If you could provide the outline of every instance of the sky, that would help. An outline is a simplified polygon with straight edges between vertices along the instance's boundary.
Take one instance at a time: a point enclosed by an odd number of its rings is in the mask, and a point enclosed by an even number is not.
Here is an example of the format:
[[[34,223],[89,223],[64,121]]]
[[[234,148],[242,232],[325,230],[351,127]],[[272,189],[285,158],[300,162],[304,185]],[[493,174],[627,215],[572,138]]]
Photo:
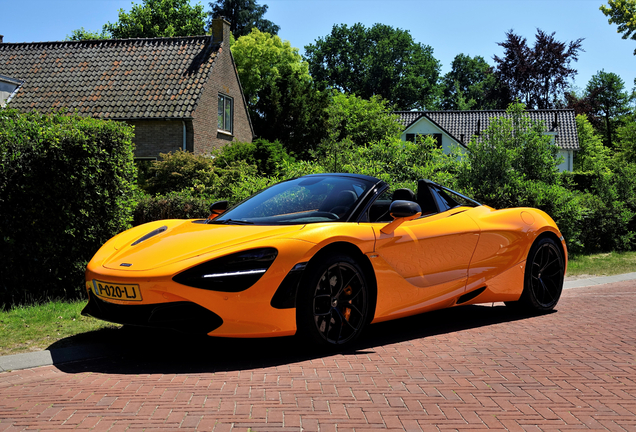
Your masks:
[[[505,33],[510,30],[528,39],[529,45],[533,45],[537,28],[549,33],[555,32],[556,40],[568,42],[583,38],[583,50],[574,66],[578,73],[572,85],[575,90],[582,91],[591,77],[600,70],[616,73],[625,81],[626,89],[634,88],[636,75],[636,43],[631,40],[623,40],[599,9],[604,0],[257,0],[258,5],[267,4],[269,8],[265,17],[280,26],[279,36],[304,53],[304,47],[330,34],[334,25],[361,23],[368,27],[378,23],[409,31],[416,42],[431,46],[435,57],[441,62],[442,73],[448,72],[454,57],[461,53],[472,56],[481,55],[489,64],[494,65],[493,56],[504,53],[497,43],[505,40]],[[75,29],[100,30],[106,22],[117,22],[119,9],[130,10],[132,1],[126,0],[0,0],[0,31],[6,43],[64,40]],[[211,10],[207,1],[200,1],[206,11]],[[190,0],[193,5],[200,2]]]

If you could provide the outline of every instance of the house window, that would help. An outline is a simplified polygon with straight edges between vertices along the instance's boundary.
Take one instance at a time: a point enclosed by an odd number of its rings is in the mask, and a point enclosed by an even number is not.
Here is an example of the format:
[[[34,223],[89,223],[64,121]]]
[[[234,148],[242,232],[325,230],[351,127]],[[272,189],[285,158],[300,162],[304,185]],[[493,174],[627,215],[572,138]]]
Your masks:
[[[407,135],[406,133],[406,141],[412,142],[415,143],[416,141],[416,136],[417,138],[417,142],[422,142],[420,141],[424,138],[422,137],[432,136],[436,142],[438,148],[442,148],[442,134],[412,134],[408,133]]]
[[[225,95],[219,94],[218,97],[218,130],[233,133],[233,99],[230,97]]]

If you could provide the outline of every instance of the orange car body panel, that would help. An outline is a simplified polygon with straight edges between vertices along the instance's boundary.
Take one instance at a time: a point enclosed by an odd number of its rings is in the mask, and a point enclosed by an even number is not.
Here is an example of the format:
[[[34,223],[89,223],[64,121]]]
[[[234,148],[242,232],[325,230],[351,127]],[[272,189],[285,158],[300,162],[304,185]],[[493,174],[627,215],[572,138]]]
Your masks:
[[[88,265],[86,273],[86,290],[94,292],[93,280],[116,284],[137,284],[143,298],[134,304],[153,304],[186,301],[198,304],[220,316],[224,323],[208,334],[215,336],[234,337],[262,337],[292,335],[296,332],[296,309],[276,309],[270,304],[273,296],[285,277],[296,264],[309,262],[323,248],[334,243],[347,243],[355,247],[368,258],[374,271],[377,293],[373,323],[456,305],[462,294],[484,287],[484,293],[462,304],[517,300],[522,293],[526,257],[533,242],[543,232],[549,231],[561,240],[566,261],[567,255],[565,244],[553,220],[543,212],[535,209],[518,209],[495,210],[485,206],[456,208],[441,213],[395,224],[389,234],[380,231],[390,223],[369,223],[335,222],[277,226],[204,224],[181,220],[163,220],[139,226],[120,234],[107,242],[95,255]],[[184,286],[171,279],[175,274],[213,259],[244,250],[265,247],[277,248],[279,254],[271,266],[253,286],[241,292],[221,292]],[[162,226],[168,227],[165,231],[137,245],[131,246],[137,239]],[[106,299],[110,304],[133,304],[126,300]]]

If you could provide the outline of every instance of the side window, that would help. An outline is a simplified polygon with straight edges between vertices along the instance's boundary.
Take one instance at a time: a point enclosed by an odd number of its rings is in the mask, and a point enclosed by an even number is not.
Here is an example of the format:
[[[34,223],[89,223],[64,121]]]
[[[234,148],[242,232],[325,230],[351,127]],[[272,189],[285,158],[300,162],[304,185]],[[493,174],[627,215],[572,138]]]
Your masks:
[[[441,189],[437,187],[432,187],[430,188],[434,198],[436,201],[440,212],[444,212],[458,205]]]
[[[376,222],[393,221],[389,213],[389,208],[392,201],[392,193],[387,190],[380,195],[372,204],[369,208],[367,212],[367,222]]]
[[[219,94],[218,97],[218,130],[233,133],[233,99],[230,97],[225,95]]]

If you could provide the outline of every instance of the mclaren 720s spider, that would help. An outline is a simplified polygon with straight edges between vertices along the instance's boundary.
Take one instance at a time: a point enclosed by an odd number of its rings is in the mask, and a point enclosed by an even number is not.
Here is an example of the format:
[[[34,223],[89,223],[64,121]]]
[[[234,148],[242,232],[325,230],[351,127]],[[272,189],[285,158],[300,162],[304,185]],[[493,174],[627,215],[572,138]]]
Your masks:
[[[225,200],[212,204],[210,218],[193,220],[161,220],[137,226],[112,238],[94,255],[86,270],[86,288],[90,299],[83,314],[120,324],[165,328],[225,337],[268,337],[298,334],[317,345],[344,346],[356,339],[367,325],[433,310],[467,304],[502,302],[511,307],[537,313],[553,310],[561,294],[568,255],[563,237],[553,220],[541,210],[529,208],[493,209],[429,180],[419,180],[416,193],[409,189],[391,190],[387,183],[370,176],[347,174],[315,174],[284,181],[270,187],[229,209]]]

